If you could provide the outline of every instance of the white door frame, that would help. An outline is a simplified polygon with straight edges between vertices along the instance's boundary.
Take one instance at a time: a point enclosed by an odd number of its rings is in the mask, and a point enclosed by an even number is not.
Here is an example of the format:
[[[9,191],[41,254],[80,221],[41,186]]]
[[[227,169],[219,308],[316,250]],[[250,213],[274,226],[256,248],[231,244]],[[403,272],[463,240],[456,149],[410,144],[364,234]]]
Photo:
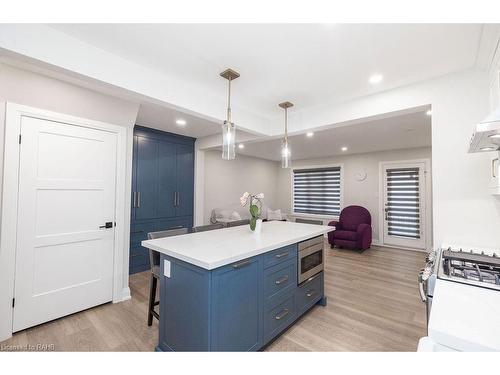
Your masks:
[[[384,165],[396,165],[406,163],[424,163],[425,195],[425,219],[424,227],[425,233],[425,249],[410,249],[412,250],[429,252],[431,249],[433,235],[432,230],[432,188],[431,163],[430,159],[410,159],[412,160],[382,161],[379,162],[379,238],[380,246],[395,247],[393,246],[384,244],[384,229],[385,225],[384,210]]]
[[[119,302],[130,297],[130,292],[124,276],[125,269],[124,262],[128,263],[128,252],[126,246],[129,233],[127,229],[127,203],[130,204],[127,193],[126,173],[127,163],[127,128],[102,122],[72,116],[12,103],[7,103],[5,119],[5,142],[2,205],[0,253],[0,342],[12,336],[13,310],[11,301],[14,297],[16,245],[18,206],[19,165],[20,146],[19,139],[22,115],[77,126],[107,131],[117,134],[117,149],[115,218],[116,222],[113,256],[113,302]]]

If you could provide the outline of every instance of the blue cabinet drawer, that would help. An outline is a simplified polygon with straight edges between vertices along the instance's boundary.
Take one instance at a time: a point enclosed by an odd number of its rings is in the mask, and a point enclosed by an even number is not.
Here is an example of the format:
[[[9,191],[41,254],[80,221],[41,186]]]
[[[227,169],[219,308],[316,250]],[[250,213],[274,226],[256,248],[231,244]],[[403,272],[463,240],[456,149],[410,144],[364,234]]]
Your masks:
[[[285,295],[278,304],[273,307],[266,310],[264,316],[264,333],[265,341],[269,341],[290,325],[294,321],[296,316],[295,303],[294,301],[295,297],[293,293]]]
[[[297,247],[296,243],[291,245],[287,246],[269,252],[264,255],[264,268],[267,268],[279,263],[284,262],[288,260],[297,258]]]
[[[144,256],[148,255],[149,257],[149,250],[139,245],[135,245],[137,246],[132,246],[130,249],[130,256],[131,258],[135,256]]]
[[[155,227],[154,223],[135,223],[131,225],[130,234],[130,246],[133,247],[139,245],[140,247],[141,241],[148,239],[147,238],[147,233],[155,231]]]
[[[277,296],[281,292],[286,293],[286,290],[297,287],[297,264],[296,259],[291,259],[288,261],[277,264],[269,268],[264,271],[264,295],[267,303]]]
[[[315,304],[318,300],[322,298],[323,294],[323,271],[303,283],[296,290],[296,300],[297,312],[300,314],[306,311]]]
[[[189,228],[189,230],[192,226],[192,217],[188,216],[190,217],[184,217],[169,219],[161,219],[157,220],[156,225],[156,229],[154,230],[160,231],[173,229],[180,228]]]
[[[134,273],[146,271],[150,269],[149,262],[149,254],[146,250],[146,252],[142,252],[139,250],[136,254],[132,255],[133,254],[130,255],[129,264],[129,273],[133,274]],[[132,254],[132,249],[131,252]]]

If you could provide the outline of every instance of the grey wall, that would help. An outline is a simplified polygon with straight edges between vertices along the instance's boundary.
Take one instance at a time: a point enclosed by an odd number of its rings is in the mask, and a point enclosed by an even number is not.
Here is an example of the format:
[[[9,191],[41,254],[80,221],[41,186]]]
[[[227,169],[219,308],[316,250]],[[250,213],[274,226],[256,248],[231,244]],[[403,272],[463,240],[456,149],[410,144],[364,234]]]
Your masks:
[[[228,161],[222,160],[220,151],[205,151],[204,179],[204,202],[203,219],[204,223],[208,223],[212,209],[218,207],[225,207],[229,205],[239,205],[239,199],[244,192],[257,193],[263,192],[265,195],[264,204],[272,208],[278,207],[277,187],[279,166],[277,162],[251,157],[241,155],[237,155],[236,159],[232,161]]]
[[[3,167],[5,120],[4,114],[6,102],[10,102],[94,120],[120,125],[132,129],[136,120],[139,104],[126,101],[83,88],[55,79],[0,63],[0,182],[3,177]],[[2,192],[0,183],[0,196]]]
[[[346,206],[354,204],[366,207],[370,212],[372,216],[372,223],[374,240],[378,241],[379,221],[379,163],[383,161],[390,161],[420,159],[431,159],[431,147],[426,148],[419,148],[368,153],[329,157],[324,158],[293,161],[293,167],[301,167],[319,165],[343,164],[343,171],[344,175],[343,186],[343,205]],[[277,200],[277,205],[284,208],[291,213],[291,175],[290,170],[279,169]],[[355,176],[358,171],[366,171],[367,177],[364,181],[360,182],[356,180]]]

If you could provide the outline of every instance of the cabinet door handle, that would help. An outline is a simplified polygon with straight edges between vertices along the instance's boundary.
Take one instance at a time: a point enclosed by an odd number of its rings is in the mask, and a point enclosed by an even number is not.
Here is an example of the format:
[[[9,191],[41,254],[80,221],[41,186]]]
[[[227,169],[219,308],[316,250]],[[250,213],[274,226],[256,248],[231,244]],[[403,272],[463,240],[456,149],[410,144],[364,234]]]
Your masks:
[[[277,315],[275,317],[276,320],[280,320],[282,319],[289,314],[289,310],[285,308],[286,309],[284,309]]]
[[[495,162],[498,162],[499,158],[494,158],[496,159],[492,159],[492,165],[491,163],[492,169],[492,174],[493,178],[496,178],[497,176],[495,172]]]
[[[306,296],[310,298],[311,297],[315,295],[316,295],[316,291],[314,290],[310,290],[306,292]]]
[[[136,207],[139,208],[141,207],[141,192],[137,192],[137,203]]]
[[[289,255],[289,252],[282,252],[284,253],[276,254],[275,257],[279,259],[280,258],[285,257]]]
[[[281,278],[275,281],[275,284],[278,285],[279,285],[287,281],[288,281],[289,277],[290,276],[286,275]]]
[[[137,207],[136,206],[137,193],[135,190],[133,193],[133,208]]]
[[[181,206],[180,205],[180,192],[177,192],[177,207]]]
[[[173,206],[176,207],[177,205],[177,192],[174,192],[174,197]]]
[[[233,264],[233,268],[236,269],[238,269],[246,266],[250,264],[251,262],[251,260],[246,260],[235,264]]]

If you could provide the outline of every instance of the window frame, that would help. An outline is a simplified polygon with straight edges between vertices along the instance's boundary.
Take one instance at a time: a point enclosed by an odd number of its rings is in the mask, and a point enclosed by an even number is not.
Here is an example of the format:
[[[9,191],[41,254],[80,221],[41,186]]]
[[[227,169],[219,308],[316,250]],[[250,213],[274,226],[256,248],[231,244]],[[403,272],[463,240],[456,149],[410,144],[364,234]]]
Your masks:
[[[303,165],[295,167],[293,165],[290,169],[290,185],[291,193],[290,208],[291,216],[295,217],[314,218],[321,219],[338,220],[341,212],[344,207],[344,163],[331,163],[333,164],[319,165]],[[339,215],[332,215],[314,214],[295,212],[294,209],[294,171],[297,170],[318,169],[329,168],[336,168],[336,167],[340,168],[340,210]]]

